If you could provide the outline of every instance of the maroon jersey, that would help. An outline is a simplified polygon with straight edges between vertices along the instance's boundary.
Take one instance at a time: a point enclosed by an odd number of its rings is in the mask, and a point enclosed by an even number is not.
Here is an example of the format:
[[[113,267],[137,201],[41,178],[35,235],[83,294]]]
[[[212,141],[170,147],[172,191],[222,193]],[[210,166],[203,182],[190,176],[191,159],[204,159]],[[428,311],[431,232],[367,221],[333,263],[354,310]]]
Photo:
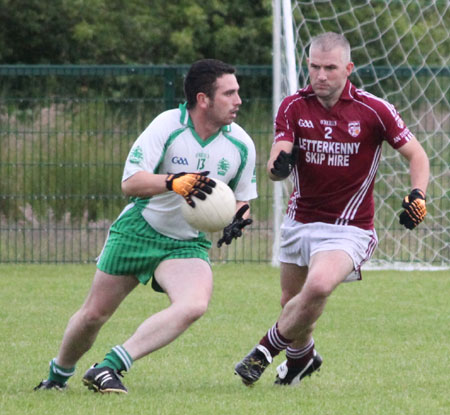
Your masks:
[[[287,213],[291,218],[303,223],[322,222],[343,225],[351,225],[366,229],[373,229],[374,206],[373,197],[374,181],[380,160],[382,143],[385,139],[395,150],[411,140],[412,134],[391,104],[371,94],[357,88],[348,81],[337,103],[330,109],[325,109],[318,100],[311,85],[284,99],[279,108],[275,123],[275,142],[284,140],[298,144],[300,148],[298,161],[292,172],[294,187],[288,206]]]

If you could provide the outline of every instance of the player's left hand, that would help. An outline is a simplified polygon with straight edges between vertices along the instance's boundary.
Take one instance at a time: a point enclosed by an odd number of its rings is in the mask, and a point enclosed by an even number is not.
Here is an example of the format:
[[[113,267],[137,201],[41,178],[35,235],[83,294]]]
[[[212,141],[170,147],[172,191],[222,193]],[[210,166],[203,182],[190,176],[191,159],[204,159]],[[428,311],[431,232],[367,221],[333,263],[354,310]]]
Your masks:
[[[224,242],[227,245],[231,244],[232,240],[241,236],[242,236],[242,229],[246,226],[251,224],[253,221],[251,218],[243,219],[243,215],[249,208],[249,204],[244,204],[236,213],[231,223],[223,229],[223,234],[222,238],[218,240],[217,246],[220,248]]]
[[[410,230],[414,229],[417,225],[421,223],[427,213],[426,204],[426,198],[424,193],[419,189],[413,189],[410,194],[403,199],[402,206],[405,210],[399,215],[400,223]]]

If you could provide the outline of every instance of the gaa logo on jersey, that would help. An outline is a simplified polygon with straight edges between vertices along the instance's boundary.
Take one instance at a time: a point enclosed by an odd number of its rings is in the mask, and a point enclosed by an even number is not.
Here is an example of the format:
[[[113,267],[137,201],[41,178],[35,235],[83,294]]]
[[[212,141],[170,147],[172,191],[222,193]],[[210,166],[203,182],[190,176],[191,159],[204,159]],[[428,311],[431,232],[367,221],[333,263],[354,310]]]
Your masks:
[[[348,130],[349,134],[353,137],[357,137],[360,133],[361,131],[360,122],[358,121],[353,121],[355,122],[350,122],[348,125]]]
[[[187,158],[183,157],[179,157],[176,156],[172,157],[171,161],[173,164],[186,165],[186,166],[189,165]]]
[[[308,128],[314,128],[314,125],[312,121],[310,120],[299,119],[298,121],[298,125],[301,127]]]

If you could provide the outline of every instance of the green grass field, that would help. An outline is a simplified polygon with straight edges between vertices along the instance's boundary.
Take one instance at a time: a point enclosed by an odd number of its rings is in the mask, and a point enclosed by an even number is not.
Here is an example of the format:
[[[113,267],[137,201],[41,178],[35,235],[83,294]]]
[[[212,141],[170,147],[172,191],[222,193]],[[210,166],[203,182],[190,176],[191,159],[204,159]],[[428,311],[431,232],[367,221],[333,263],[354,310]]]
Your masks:
[[[274,322],[279,315],[279,292],[278,269],[265,265],[214,265],[215,289],[208,313],[171,345],[137,362],[123,380],[130,392],[125,396],[94,394],[81,385],[81,376],[92,363],[100,360],[111,347],[124,341],[145,318],[167,304],[167,297],[141,285],[127,298],[113,318],[105,325],[92,349],[82,359],[67,392],[32,392],[33,387],[47,375],[49,360],[55,356],[68,319],[82,302],[90,286],[94,265],[76,266],[0,266],[0,343],[1,349],[0,414],[109,414],[245,414],[370,415],[374,414],[423,415],[448,415],[450,411],[450,301],[450,281],[448,271],[430,272],[366,271],[361,282],[341,285],[331,297],[315,333],[316,345],[324,360],[321,371],[294,388],[273,387],[276,366],[285,358],[280,354],[253,388],[245,388],[233,373],[234,364],[246,354]]]

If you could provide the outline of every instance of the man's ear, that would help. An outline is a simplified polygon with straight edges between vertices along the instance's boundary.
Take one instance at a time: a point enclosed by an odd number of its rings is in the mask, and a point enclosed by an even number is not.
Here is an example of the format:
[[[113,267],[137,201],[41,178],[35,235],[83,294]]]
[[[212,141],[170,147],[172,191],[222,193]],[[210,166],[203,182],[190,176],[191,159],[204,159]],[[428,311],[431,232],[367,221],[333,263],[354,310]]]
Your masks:
[[[201,107],[202,108],[207,108],[209,105],[210,98],[204,93],[203,92],[199,92],[196,97],[197,99],[197,106]]]
[[[346,67],[347,75],[348,76],[350,76],[352,72],[354,67],[354,63],[353,62],[349,62]]]

